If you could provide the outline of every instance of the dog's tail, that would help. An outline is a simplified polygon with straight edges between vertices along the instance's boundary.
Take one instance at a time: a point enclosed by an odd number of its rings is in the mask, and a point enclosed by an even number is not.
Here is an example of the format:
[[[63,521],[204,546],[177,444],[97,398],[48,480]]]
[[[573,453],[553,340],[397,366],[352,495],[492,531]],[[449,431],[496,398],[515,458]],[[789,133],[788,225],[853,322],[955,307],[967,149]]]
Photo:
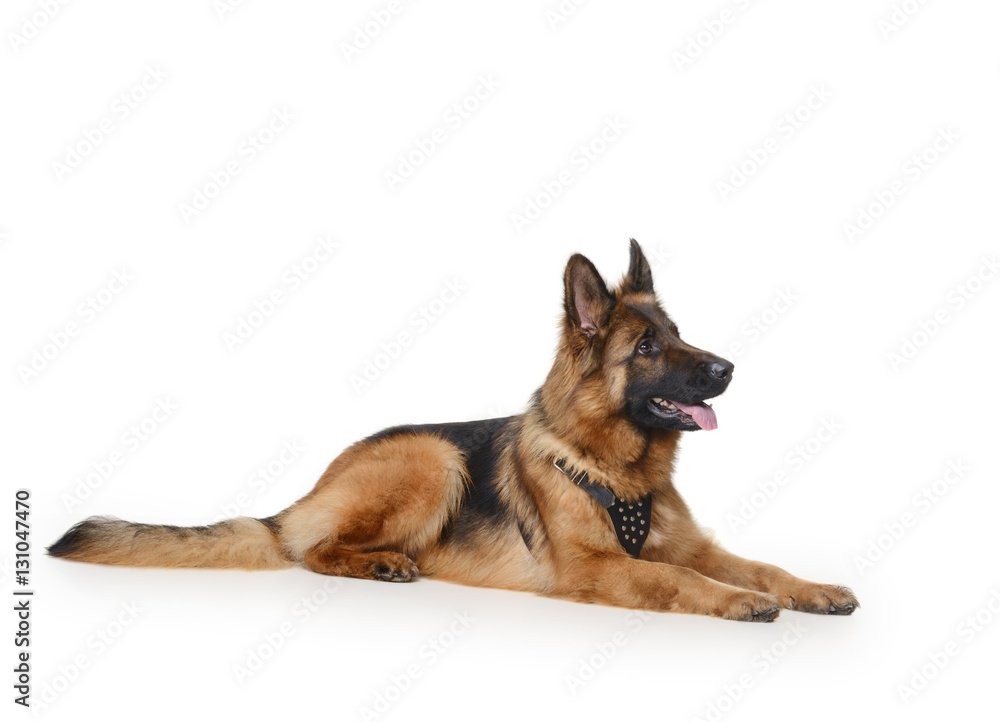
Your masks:
[[[110,517],[91,517],[76,524],[48,549],[49,555],[73,560],[115,565],[150,567],[229,568],[253,570],[290,568],[295,563],[283,552],[280,539],[280,522],[278,518],[260,519],[241,517],[202,527],[182,527],[133,523]]]

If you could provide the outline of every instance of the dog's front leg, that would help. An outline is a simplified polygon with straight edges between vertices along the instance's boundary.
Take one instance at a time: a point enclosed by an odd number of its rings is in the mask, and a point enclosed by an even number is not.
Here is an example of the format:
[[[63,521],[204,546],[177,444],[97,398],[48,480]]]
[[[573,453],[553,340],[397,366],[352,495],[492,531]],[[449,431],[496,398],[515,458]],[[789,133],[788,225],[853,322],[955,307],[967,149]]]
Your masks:
[[[618,554],[596,554],[575,562],[560,577],[558,588],[550,595],[579,602],[594,603],[656,611],[698,614],[742,621],[771,622],[779,615],[778,599],[769,594],[728,585],[711,579],[691,569],[641,560]]]
[[[812,582],[801,579],[776,566],[739,557],[713,544],[707,547],[703,552],[693,556],[686,564],[693,570],[712,579],[731,585],[769,593],[775,596],[783,608],[819,614],[849,615],[859,606],[854,593],[846,587]]]

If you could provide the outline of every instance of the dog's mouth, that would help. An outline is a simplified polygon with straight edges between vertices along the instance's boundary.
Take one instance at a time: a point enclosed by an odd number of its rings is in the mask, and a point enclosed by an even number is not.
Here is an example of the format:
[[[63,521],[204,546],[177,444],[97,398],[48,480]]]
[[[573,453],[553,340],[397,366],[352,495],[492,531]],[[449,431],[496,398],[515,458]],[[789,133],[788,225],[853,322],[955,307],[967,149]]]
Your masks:
[[[649,408],[656,416],[665,419],[678,421],[685,425],[706,430],[713,430],[718,428],[717,419],[713,408],[704,402],[697,402],[693,404],[684,404],[680,402],[654,397],[648,403]]]

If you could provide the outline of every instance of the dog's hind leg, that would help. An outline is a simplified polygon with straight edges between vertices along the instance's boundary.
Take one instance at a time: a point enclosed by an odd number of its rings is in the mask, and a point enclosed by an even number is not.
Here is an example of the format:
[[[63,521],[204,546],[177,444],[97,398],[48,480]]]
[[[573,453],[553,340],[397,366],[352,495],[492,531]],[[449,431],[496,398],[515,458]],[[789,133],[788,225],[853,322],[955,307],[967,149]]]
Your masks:
[[[465,494],[467,478],[464,454],[456,445],[433,433],[404,431],[356,444],[334,460],[311,493],[279,515],[280,533],[285,553],[311,570],[323,574],[390,581],[410,581],[418,571],[414,561],[437,542],[446,523],[452,517]]]
[[[416,577],[418,572],[417,565],[406,555],[390,551],[358,552],[338,547],[335,539],[326,542],[322,542],[306,552],[304,559],[305,566],[312,571],[328,575],[396,582],[407,582]]]

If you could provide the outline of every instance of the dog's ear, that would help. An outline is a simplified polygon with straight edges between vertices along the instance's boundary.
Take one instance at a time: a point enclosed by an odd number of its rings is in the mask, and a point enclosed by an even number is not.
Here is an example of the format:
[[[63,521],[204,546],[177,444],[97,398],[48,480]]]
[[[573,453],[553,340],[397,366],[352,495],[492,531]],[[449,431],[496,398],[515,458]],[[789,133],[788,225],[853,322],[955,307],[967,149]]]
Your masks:
[[[565,271],[565,297],[564,302],[567,320],[572,329],[580,332],[590,339],[606,326],[614,305],[614,301],[603,279],[591,261],[582,255],[576,254],[570,258]]]
[[[652,274],[649,264],[644,255],[641,248],[635,239],[630,239],[630,264],[622,283],[622,290],[628,292],[654,294]]]

